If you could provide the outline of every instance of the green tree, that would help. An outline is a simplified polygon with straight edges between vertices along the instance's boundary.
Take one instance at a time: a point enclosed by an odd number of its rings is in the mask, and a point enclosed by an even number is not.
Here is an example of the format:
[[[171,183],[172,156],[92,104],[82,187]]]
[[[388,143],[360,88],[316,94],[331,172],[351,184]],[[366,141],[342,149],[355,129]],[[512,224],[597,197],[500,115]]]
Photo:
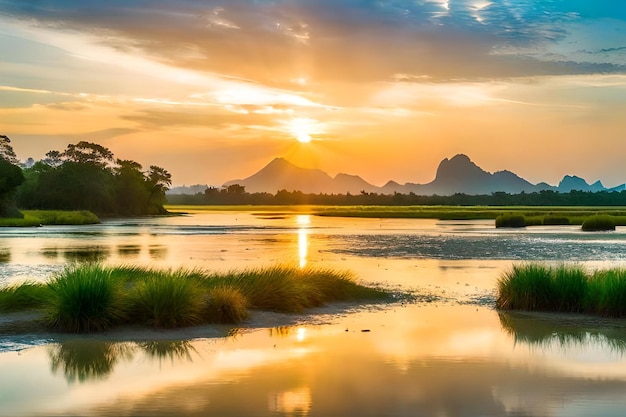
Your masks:
[[[148,192],[148,197],[146,207],[146,214],[164,214],[168,212],[162,207],[167,202],[165,193],[171,185],[171,174],[163,168],[152,165],[146,175],[146,188]]]
[[[146,187],[146,180],[142,171],[142,166],[135,161],[118,159],[116,162],[117,166],[114,170],[114,178],[115,202],[117,214],[128,215],[138,215],[145,214],[146,203],[149,198],[149,192]]]
[[[17,210],[15,203],[15,191],[24,181],[24,175],[22,170],[18,165],[18,160],[11,145],[8,136],[0,135],[0,217],[16,217],[20,218],[24,216]]]

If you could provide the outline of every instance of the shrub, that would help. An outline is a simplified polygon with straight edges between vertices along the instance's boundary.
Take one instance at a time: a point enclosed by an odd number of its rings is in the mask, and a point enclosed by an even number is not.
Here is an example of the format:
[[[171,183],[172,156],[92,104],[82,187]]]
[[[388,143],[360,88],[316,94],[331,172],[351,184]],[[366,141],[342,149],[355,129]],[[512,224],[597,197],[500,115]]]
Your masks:
[[[595,215],[588,218],[583,222],[582,227],[582,231],[604,231],[615,230],[616,226],[613,216],[607,215]]]
[[[80,266],[73,266],[66,269],[47,285],[52,295],[48,319],[49,324],[56,328],[66,331],[75,332],[85,332],[105,330],[122,319],[126,313],[125,297],[122,292],[122,283],[118,280],[112,278],[110,269],[94,264],[87,264]]]

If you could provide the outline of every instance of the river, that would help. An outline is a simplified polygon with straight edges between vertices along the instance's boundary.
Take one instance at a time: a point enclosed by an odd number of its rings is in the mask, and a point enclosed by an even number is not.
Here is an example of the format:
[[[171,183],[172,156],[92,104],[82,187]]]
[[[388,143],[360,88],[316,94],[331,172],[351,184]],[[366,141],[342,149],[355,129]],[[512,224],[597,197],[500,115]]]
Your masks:
[[[352,270],[362,282],[416,295],[415,301],[368,306],[330,306],[300,315],[257,313],[240,329],[210,326],[168,332],[152,331],[79,336],[67,335],[0,335],[0,416],[209,416],[622,416],[626,407],[626,330],[625,321],[549,314],[500,313],[493,308],[496,279],[515,262],[543,260],[549,263],[578,262],[589,268],[625,265],[626,229],[608,233],[583,233],[576,226],[542,227],[511,230],[495,229],[492,221],[444,221],[420,219],[348,219],[319,217],[300,213],[197,212],[185,216],[110,220],[98,225],[74,227],[68,226],[0,230],[0,285],[47,278],[71,262],[98,261],[103,263],[227,270],[273,265],[278,263]]]

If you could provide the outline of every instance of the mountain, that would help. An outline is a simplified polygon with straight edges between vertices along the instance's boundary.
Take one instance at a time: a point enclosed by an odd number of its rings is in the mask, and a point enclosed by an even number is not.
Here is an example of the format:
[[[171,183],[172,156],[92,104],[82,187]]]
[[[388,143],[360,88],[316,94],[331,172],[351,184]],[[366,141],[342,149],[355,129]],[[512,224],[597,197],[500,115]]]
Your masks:
[[[229,181],[223,185],[226,187],[233,184],[245,186],[247,192],[267,192],[274,193],[283,189],[290,191],[301,191],[305,193],[333,193],[337,194],[354,193],[359,193],[363,190],[371,192],[379,189],[356,175],[340,174],[333,178],[323,171],[316,169],[308,169],[295,166],[283,158],[276,158],[254,175],[243,179]]]
[[[486,172],[471,161],[469,157],[463,154],[458,154],[452,158],[441,161],[437,170],[435,179],[427,184],[417,184],[407,183],[398,190],[397,183],[384,185],[383,189],[384,193],[393,192],[401,192],[405,193],[412,192],[419,195],[449,195],[457,193],[474,194],[489,194],[499,191],[511,193],[530,192],[536,191],[536,186],[509,171],[501,171],[493,173]]]
[[[573,190],[590,191],[620,191],[626,189],[626,183],[608,190],[600,181],[590,184],[580,177],[566,175],[557,187],[542,182],[535,185],[507,170],[491,173],[484,170],[474,163],[467,155],[458,154],[450,159],[446,158],[439,164],[434,180],[426,184],[407,183],[403,185],[391,180],[381,187],[374,186],[358,176],[341,173],[333,177],[318,169],[308,169],[295,166],[283,158],[276,158],[258,172],[247,178],[229,181],[224,186],[235,184],[244,185],[247,192],[267,192],[274,193],[282,189],[307,193],[346,194],[346,193],[357,194],[363,191],[384,194],[402,193],[407,194],[412,192],[419,195],[449,195],[460,193],[475,195],[505,192],[512,194],[537,192],[547,190],[559,192],[569,192]]]

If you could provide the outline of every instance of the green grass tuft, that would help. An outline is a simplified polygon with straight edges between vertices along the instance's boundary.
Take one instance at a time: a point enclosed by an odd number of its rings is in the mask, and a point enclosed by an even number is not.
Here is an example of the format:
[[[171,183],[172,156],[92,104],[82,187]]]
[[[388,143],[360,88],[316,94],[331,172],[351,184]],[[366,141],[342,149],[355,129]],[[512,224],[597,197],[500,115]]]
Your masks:
[[[232,286],[220,285],[209,290],[207,296],[203,310],[203,315],[204,319],[211,323],[228,324],[239,324],[248,318],[248,303],[247,299],[240,290]]]
[[[121,281],[114,278],[109,269],[96,264],[85,264],[78,266],[70,266],[48,283],[48,288],[52,295],[50,300],[48,322],[52,327],[71,332],[86,332],[106,330],[112,325],[122,320],[126,314],[126,298],[123,294],[123,286]]]
[[[35,283],[28,282],[20,285],[16,285],[3,288],[0,288],[0,311],[5,312],[11,312],[43,307],[51,295],[48,287]]]
[[[582,227],[582,231],[608,231],[616,229],[616,222],[613,216],[609,215],[595,215],[588,218],[583,222]]]
[[[626,269],[619,268],[599,271],[590,274],[581,265],[561,265],[557,267],[550,267],[540,263],[526,263],[528,264],[515,265],[501,276],[497,285],[496,307],[506,310],[548,311],[596,314],[609,317],[626,317]]]
[[[495,222],[496,228],[520,228],[526,226],[525,218],[523,215],[511,214],[504,214],[496,216]]]
[[[132,312],[137,315],[138,319],[151,326],[168,328],[181,327],[201,323],[201,313],[202,293],[197,283],[189,278],[183,270],[171,273],[153,272],[137,285],[132,294]]]

